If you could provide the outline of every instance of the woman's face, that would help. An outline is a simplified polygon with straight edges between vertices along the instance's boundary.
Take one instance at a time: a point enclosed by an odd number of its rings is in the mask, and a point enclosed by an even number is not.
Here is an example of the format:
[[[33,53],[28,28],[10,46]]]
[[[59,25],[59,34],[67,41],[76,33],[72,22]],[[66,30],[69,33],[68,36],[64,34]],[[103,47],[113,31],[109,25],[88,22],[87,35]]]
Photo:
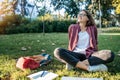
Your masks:
[[[85,11],[81,11],[78,15],[78,22],[81,22],[79,23],[83,22],[87,22],[89,20]]]

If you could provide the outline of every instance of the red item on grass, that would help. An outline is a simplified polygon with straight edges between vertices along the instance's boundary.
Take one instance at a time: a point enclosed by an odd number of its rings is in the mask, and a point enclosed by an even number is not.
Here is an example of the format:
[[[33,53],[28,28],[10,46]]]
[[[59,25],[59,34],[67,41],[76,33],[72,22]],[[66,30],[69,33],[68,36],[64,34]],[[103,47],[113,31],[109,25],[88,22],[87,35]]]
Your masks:
[[[22,57],[18,59],[16,66],[17,67],[23,70],[28,69],[35,69],[39,67],[41,65],[28,57]]]

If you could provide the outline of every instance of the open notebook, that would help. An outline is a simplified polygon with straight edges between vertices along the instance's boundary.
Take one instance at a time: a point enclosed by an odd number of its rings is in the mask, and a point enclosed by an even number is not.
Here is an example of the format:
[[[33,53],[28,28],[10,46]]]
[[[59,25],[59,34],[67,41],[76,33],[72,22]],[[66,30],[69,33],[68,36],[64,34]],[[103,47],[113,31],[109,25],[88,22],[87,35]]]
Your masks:
[[[86,78],[74,77],[62,77],[61,80],[103,80],[103,78]]]
[[[29,78],[31,79],[29,80],[52,80],[58,76],[57,74],[51,72],[45,71],[39,71],[41,72],[34,73],[27,76]]]

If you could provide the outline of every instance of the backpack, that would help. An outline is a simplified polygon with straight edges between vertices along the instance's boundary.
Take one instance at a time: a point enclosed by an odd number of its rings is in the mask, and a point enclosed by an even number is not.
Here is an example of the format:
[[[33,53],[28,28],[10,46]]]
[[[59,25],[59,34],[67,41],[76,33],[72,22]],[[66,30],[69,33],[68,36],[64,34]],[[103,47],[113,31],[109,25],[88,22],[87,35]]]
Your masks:
[[[50,62],[51,62],[52,59],[50,55],[45,53],[43,53],[39,55],[44,57],[44,59],[40,60],[40,63],[37,62],[30,57],[22,57],[18,58],[16,65],[16,67],[24,71],[26,69],[32,69],[30,70],[35,69],[41,66],[46,65]]]

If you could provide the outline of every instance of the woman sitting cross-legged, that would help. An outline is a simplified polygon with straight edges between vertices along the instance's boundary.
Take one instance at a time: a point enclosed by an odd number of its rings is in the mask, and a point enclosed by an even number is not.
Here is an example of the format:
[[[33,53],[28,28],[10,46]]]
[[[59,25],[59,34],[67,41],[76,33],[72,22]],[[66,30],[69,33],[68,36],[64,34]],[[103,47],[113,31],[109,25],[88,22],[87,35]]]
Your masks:
[[[110,50],[102,50],[98,51],[97,44],[98,44],[97,39],[97,29],[93,18],[89,12],[85,10],[81,10],[83,11],[79,12],[78,17],[78,22],[75,24],[70,25],[68,31],[69,37],[69,41],[68,50],[66,49],[60,48],[56,48],[54,51],[54,56],[60,61],[66,64],[66,69],[70,70],[69,69],[72,67],[70,66],[82,69],[88,71],[92,72],[99,71],[108,71],[108,69],[106,65],[104,64],[112,62],[114,59],[114,53]]]

